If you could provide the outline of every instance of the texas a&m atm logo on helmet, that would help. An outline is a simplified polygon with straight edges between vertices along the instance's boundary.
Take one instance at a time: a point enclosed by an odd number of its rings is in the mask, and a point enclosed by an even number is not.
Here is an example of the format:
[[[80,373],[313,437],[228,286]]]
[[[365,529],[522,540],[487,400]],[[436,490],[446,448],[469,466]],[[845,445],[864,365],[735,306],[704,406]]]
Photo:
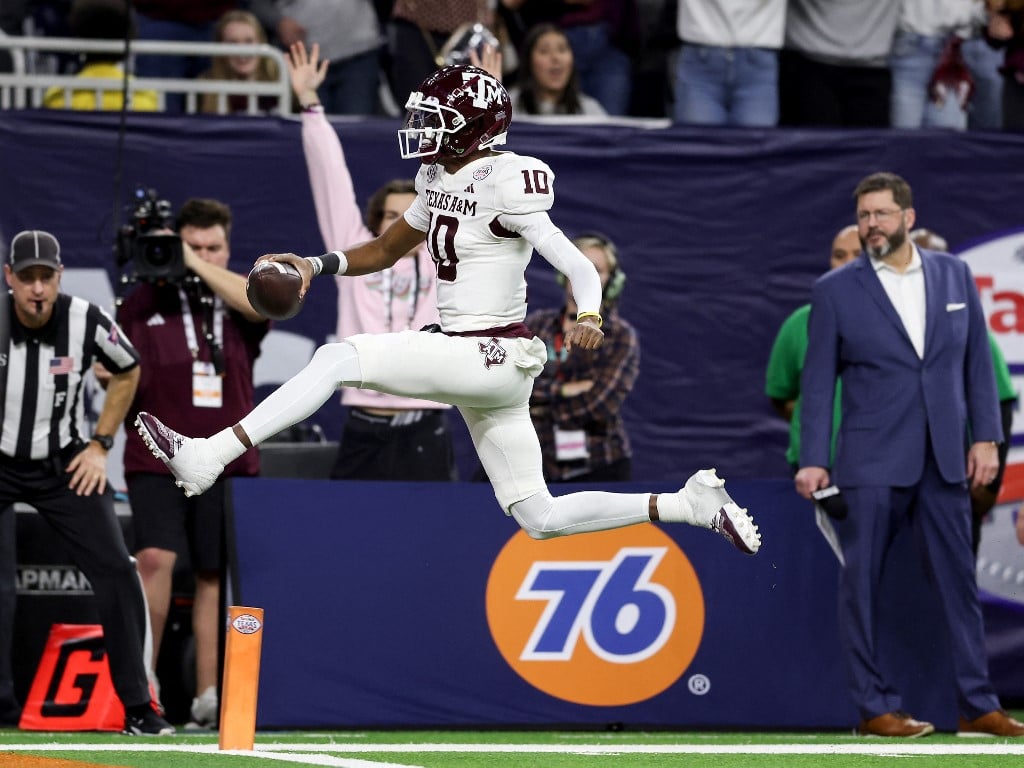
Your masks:
[[[486,608],[491,635],[505,660],[526,682],[554,697],[580,704],[603,706],[632,704],[654,697],[676,682],[695,656],[702,637],[705,613],[703,595],[692,564],[673,540],[652,524],[537,542],[520,531],[509,540],[493,564],[487,587]]]
[[[451,65],[434,72],[409,97],[406,106],[407,113],[403,128],[398,131],[401,155],[405,159],[420,157],[425,164],[460,158],[473,152],[505,143],[512,113],[511,100],[503,85],[484,70],[471,65]]]

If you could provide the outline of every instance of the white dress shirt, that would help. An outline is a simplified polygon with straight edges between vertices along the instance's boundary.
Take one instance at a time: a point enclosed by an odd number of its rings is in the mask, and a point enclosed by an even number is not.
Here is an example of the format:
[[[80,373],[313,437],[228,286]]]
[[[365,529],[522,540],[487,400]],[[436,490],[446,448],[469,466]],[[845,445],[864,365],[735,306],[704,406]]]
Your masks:
[[[905,271],[900,272],[881,259],[871,258],[871,262],[884,289],[901,320],[919,357],[923,359],[925,338],[926,298],[923,268],[920,253],[914,244],[910,243],[912,253],[910,262]]]

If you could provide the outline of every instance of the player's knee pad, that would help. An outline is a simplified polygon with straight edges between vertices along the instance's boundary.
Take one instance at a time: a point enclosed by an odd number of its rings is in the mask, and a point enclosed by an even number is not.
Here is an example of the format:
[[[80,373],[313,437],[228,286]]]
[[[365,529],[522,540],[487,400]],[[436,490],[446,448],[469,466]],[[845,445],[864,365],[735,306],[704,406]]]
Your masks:
[[[309,365],[323,370],[336,381],[343,384],[360,384],[362,379],[357,350],[352,344],[346,341],[324,344],[317,348]]]
[[[553,528],[552,523],[555,501],[549,492],[541,492],[513,504],[510,508],[510,512],[519,525],[531,538],[539,540],[549,539],[563,535],[563,531]]]

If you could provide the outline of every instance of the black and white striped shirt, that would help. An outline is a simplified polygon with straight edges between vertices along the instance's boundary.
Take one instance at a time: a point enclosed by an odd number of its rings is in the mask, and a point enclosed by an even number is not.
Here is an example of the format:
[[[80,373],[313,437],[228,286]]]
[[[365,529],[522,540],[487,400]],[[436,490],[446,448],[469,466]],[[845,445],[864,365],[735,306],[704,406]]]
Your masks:
[[[11,339],[8,352],[6,394],[3,405],[0,454],[22,460],[47,458],[55,455],[75,441],[87,439],[80,432],[84,417],[83,380],[96,359],[114,374],[127,371],[138,365],[139,355],[109,314],[99,307],[80,298],[59,293],[51,319],[40,329],[28,329],[17,320],[12,299],[10,306]]]

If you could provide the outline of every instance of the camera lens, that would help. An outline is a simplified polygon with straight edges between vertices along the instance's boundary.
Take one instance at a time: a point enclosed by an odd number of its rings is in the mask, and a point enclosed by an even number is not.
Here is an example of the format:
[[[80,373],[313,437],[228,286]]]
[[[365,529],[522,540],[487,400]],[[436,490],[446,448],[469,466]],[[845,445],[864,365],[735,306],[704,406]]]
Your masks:
[[[152,244],[147,247],[145,255],[145,259],[147,263],[155,267],[165,266],[170,261],[171,253],[160,244]]]

